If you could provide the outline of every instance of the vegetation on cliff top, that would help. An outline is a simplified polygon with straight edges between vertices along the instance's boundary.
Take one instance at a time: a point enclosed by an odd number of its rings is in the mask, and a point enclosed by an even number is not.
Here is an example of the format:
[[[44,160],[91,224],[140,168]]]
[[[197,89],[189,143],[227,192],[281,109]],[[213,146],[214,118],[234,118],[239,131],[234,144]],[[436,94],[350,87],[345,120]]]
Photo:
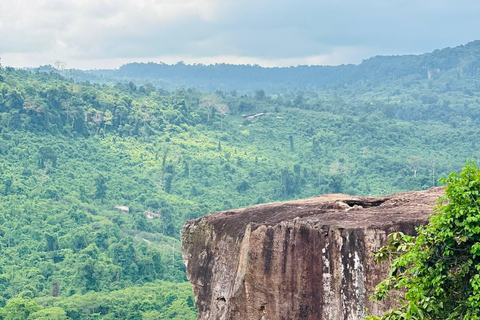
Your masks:
[[[480,274],[480,171],[473,162],[467,162],[466,167],[458,174],[453,173],[443,180],[446,185],[446,196],[439,199],[435,212],[431,217],[428,225],[418,228],[417,236],[408,236],[401,233],[395,233],[390,236],[388,245],[380,250],[375,256],[380,261],[393,259],[388,277],[379,284],[372,299],[377,300],[385,299],[391,291],[404,292],[399,299],[399,307],[386,313],[380,318],[385,320],[416,319],[480,319]],[[375,316],[366,319],[380,319]]]

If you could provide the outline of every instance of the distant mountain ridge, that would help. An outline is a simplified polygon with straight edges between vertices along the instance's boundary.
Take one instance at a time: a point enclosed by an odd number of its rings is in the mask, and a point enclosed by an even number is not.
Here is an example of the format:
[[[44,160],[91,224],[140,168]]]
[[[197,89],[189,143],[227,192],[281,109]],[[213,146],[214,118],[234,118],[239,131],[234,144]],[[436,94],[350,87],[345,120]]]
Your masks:
[[[365,60],[359,65],[352,64],[336,66],[307,66],[266,68],[256,65],[244,65],[220,64],[210,65],[198,64],[188,65],[181,62],[172,65],[161,63],[130,63],[122,66],[118,69],[90,70],[85,73],[98,77],[126,80],[148,81],[154,84],[168,88],[175,87],[194,87],[201,90],[211,91],[220,90],[228,91],[233,90],[251,92],[258,89],[264,89],[271,92],[304,89],[323,89],[341,85],[347,85],[360,81],[381,81],[411,76],[421,79],[430,78],[440,72],[456,69],[464,76],[477,76],[480,68],[480,41],[476,40],[464,45],[438,50],[428,53],[417,55],[387,56],[376,56]]]

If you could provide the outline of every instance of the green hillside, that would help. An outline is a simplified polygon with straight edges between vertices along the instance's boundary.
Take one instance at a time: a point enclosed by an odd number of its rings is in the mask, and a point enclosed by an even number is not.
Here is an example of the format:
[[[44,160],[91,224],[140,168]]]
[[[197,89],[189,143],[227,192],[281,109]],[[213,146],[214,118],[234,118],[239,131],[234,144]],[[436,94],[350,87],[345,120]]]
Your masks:
[[[297,90],[322,90],[347,85],[354,85],[366,82],[370,85],[378,85],[385,81],[407,78],[416,79],[442,78],[447,79],[452,73],[456,76],[472,79],[478,77],[480,65],[480,39],[454,48],[447,48],[419,55],[389,56],[378,56],[365,60],[360,65],[320,66],[308,66],[264,68],[257,65],[240,65],[220,64],[208,65],[200,64],[188,65],[181,62],[172,65],[161,63],[130,63],[113,70],[90,70],[86,72],[75,70],[66,70],[62,73],[66,76],[82,81],[88,80],[97,82],[128,81],[143,83],[147,81],[166,89],[172,89],[186,87],[192,87],[205,91],[213,92],[217,90],[227,91],[236,90],[243,93],[251,93],[258,89],[262,89],[270,93],[283,93],[287,91],[293,92]],[[53,69],[45,66],[44,71]]]
[[[431,77],[412,74],[346,83],[319,90],[288,90],[270,96],[260,89],[250,95],[241,95],[234,91],[209,94],[192,89],[169,92],[151,85],[76,83],[54,72],[30,72],[6,67],[0,70],[0,319],[195,319],[193,299],[180,252],[179,231],[185,221],[213,212],[267,202],[309,197],[334,192],[362,195],[374,195],[429,188],[441,177],[462,167],[467,157],[480,157],[479,92],[476,73],[459,72],[459,66],[443,72],[432,71]]]

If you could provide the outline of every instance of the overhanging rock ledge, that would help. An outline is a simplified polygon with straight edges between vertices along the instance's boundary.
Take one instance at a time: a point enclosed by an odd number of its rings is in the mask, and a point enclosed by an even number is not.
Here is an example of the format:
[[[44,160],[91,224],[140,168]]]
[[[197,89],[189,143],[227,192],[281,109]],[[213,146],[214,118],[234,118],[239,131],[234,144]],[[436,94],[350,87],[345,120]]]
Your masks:
[[[392,306],[392,302],[372,303],[368,298],[372,293],[376,284],[386,275],[388,265],[375,263],[370,256],[384,244],[388,233],[399,231],[413,235],[417,226],[426,223],[439,196],[444,196],[444,188],[433,188],[426,191],[401,193],[377,198],[356,197],[339,194],[326,195],[310,199],[264,204],[242,209],[214,213],[186,223],[182,231],[182,251],[187,270],[187,275],[193,286],[199,320],[296,320],[300,319],[331,320],[360,320],[368,313],[379,314]]]

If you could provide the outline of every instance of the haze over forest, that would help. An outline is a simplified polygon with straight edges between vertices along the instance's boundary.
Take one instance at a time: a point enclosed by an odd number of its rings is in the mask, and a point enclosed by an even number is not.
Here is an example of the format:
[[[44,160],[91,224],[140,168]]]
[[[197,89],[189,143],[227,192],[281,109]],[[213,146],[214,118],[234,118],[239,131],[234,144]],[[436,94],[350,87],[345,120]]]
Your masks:
[[[460,169],[468,158],[480,158],[480,43],[478,39],[480,5],[473,1],[367,2],[255,1],[92,1],[22,0],[0,4],[0,320],[31,319],[178,319],[196,319],[194,300],[180,252],[180,231],[185,221],[213,212],[264,203],[339,193],[371,196],[438,186],[438,179]]]

